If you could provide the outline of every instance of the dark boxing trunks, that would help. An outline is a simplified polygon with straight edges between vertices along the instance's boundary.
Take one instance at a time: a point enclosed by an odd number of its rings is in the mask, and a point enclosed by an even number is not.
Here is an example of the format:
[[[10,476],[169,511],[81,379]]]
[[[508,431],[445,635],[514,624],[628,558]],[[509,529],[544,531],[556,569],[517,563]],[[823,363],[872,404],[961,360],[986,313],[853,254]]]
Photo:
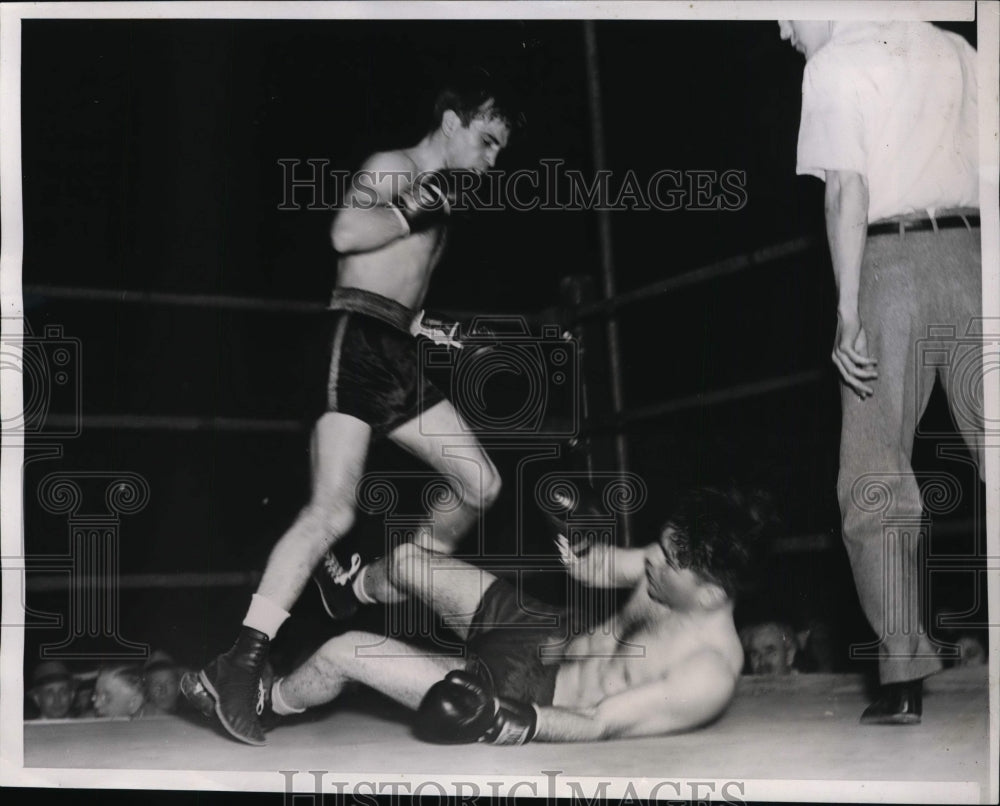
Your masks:
[[[498,696],[534,703],[541,706],[551,705],[559,666],[558,656],[543,657],[540,648],[545,645],[554,647],[566,639],[566,627],[564,609],[549,605],[523,593],[519,597],[516,589],[505,580],[496,580],[486,591],[473,617],[467,642],[469,657],[465,669],[481,674],[486,669]]]
[[[444,399],[444,395],[421,374],[416,339],[408,330],[416,313],[393,300],[359,289],[341,288],[334,291],[330,307],[330,357],[326,394],[326,411],[351,415],[369,424],[376,435],[384,435]]]

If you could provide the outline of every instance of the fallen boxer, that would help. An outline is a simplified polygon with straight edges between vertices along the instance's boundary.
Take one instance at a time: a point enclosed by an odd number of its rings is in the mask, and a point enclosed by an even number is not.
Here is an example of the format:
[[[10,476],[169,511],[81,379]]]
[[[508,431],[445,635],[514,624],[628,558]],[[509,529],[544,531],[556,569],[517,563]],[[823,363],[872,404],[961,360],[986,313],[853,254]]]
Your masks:
[[[531,741],[590,741],[692,730],[717,718],[730,703],[745,658],[733,620],[734,595],[750,563],[764,523],[759,509],[737,494],[701,488],[687,495],[655,541],[644,548],[621,548],[597,543],[576,554],[561,534],[556,541],[571,578],[587,586],[632,589],[627,601],[609,620],[576,634],[566,612],[517,591],[511,584],[465,562],[407,542],[374,566],[385,575],[375,597],[380,601],[411,597],[434,609],[465,643],[465,657],[446,656],[393,639],[355,630],[331,639],[288,677],[278,679],[262,699],[262,708],[278,715],[295,714],[337,698],[351,681],[367,685],[416,710],[415,732],[429,742],[519,744]],[[377,655],[358,653],[358,647],[377,645]]]

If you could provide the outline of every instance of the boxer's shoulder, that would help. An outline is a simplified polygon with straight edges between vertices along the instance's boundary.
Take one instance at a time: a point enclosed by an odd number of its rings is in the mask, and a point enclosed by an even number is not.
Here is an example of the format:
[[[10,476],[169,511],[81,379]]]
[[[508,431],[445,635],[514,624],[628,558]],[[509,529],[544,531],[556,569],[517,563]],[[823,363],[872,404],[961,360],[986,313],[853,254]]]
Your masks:
[[[412,174],[417,170],[417,166],[413,159],[403,150],[389,150],[371,153],[361,166],[361,170],[405,173]]]

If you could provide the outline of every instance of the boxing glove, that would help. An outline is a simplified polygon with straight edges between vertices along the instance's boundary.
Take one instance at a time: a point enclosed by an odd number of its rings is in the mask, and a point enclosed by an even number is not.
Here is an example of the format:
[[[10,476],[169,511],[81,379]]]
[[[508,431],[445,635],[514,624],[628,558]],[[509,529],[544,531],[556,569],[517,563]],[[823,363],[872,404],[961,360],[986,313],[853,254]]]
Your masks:
[[[531,740],[536,732],[537,714],[532,705],[502,698],[496,698],[489,683],[468,672],[457,670],[449,673],[444,680],[432,686],[425,696],[418,710],[416,729],[418,737],[426,741],[442,744],[485,742],[496,744],[522,744]]]
[[[481,741],[499,745],[518,745],[528,743],[534,736],[537,729],[537,712],[533,705],[505,698],[497,698],[497,709],[493,724],[482,737]]]
[[[448,673],[445,679],[433,685],[425,695],[418,709],[415,732],[422,740],[439,744],[452,744],[471,743],[479,741],[493,725],[496,712],[496,705],[493,693],[487,683],[466,672],[456,670]]]
[[[412,184],[405,190],[400,192],[394,201],[393,205],[405,220],[411,233],[423,232],[443,222],[449,214],[451,208],[449,182],[447,174],[440,172],[425,172],[417,175]]]
[[[544,512],[545,518],[553,532],[566,538],[572,551],[580,557],[584,554],[597,542],[606,542],[608,536],[602,533],[609,526],[614,524],[614,517],[601,509],[597,495],[591,488],[582,488],[571,492],[553,491]]]

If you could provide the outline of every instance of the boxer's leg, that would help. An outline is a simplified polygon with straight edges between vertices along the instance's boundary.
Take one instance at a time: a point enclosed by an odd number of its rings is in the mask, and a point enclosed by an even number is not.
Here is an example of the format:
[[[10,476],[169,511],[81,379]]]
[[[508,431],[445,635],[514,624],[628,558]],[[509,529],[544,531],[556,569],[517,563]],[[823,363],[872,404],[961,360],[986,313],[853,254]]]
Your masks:
[[[215,712],[224,728],[235,738],[250,744],[265,744],[257,712],[261,674],[267,655],[268,645],[300,594],[313,568],[331,545],[351,527],[354,516],[354,491],[363,469],[370,436],[370,427],[353,416],[329,412],[318,421],[313,434],[313,471],[311,500],[272,551],[262,578],[234,647],[211,662],[197,674],[198,682],[215,702]],[[183,691],[195,691],[199,686],[188,680]]]
[[[361,683],[377,690],[406,706],[416,709],[427,690],[451,670],[464,666],[464,658],[427,654],[399,640],[356,631],[352,631],[329,640],[309,659],[286,678],[277,680],[272,690],[272,703],[277,713],[293,713],[331,701],[341,694],[346,684],[353,682]],[[358,648],[376,644],[386,650],[382,656],[356,652]]]
[[[443,623],[464,639],[468,636],[469,626],[486,590],[497,580],[496,576],[471,564],[448,555],[426,549],[414,543],[404,543],[394,549],[391,554],[363,568],[363,590],[372,600],[382,603],[393,603],[412,599],[431,609],[442,618]]]
[[[397,408],[383,405],[379,421],[386,424],[388,438],[442,474],[447,488],[442,487],[442,495],[431,500],[428,513],[430,526],[415,538],[423,547],[451,554],[460,539],[493,503],[499,495],[501,483],[499,473],[468,426],[449,402],[419,374],[420,365],[411,341],[388,340],[382,345],[387,373],[395,373],[398,388],[407,392],[400,394]],[[385,563],[359,569],[360,556],[356,555],[348,562],[330,552],[324,565],[314,575],[326,611],[334,620],[352,617],[359,603],[374,603],[376,594],[364,592],[366,585],[381,593],[383,602],[392,602]],[[386,556],[393,548],[387,543],[380,551],[373,551],[370,556]],[[403,420],[398,410],[420,412]],[[424,411],[418,411],[422,404],[429,405]]]
[[[461,538],[497,499],[501,488],[501,480],[498,471],[470,429],[449,401],[443,400],[388,433],[390,439],[444,475],[457,501],[457,506],[451,501],[443,501],[440,507],[431,507],[430,515],[433,523],[433,534],[419,541],[427,548],[448,553],[452,552]]]
[[[330,547],[349,531],[355,520],[355,490],[363,473],[370,441],[371,427],[353,416],[340,413],[327,413],[318,422],[314,431],[312,445],[312,481],[311,498],[292,526],[277,543],[271,553],[257,592],[287,610],[297,601],[314,568]]]

